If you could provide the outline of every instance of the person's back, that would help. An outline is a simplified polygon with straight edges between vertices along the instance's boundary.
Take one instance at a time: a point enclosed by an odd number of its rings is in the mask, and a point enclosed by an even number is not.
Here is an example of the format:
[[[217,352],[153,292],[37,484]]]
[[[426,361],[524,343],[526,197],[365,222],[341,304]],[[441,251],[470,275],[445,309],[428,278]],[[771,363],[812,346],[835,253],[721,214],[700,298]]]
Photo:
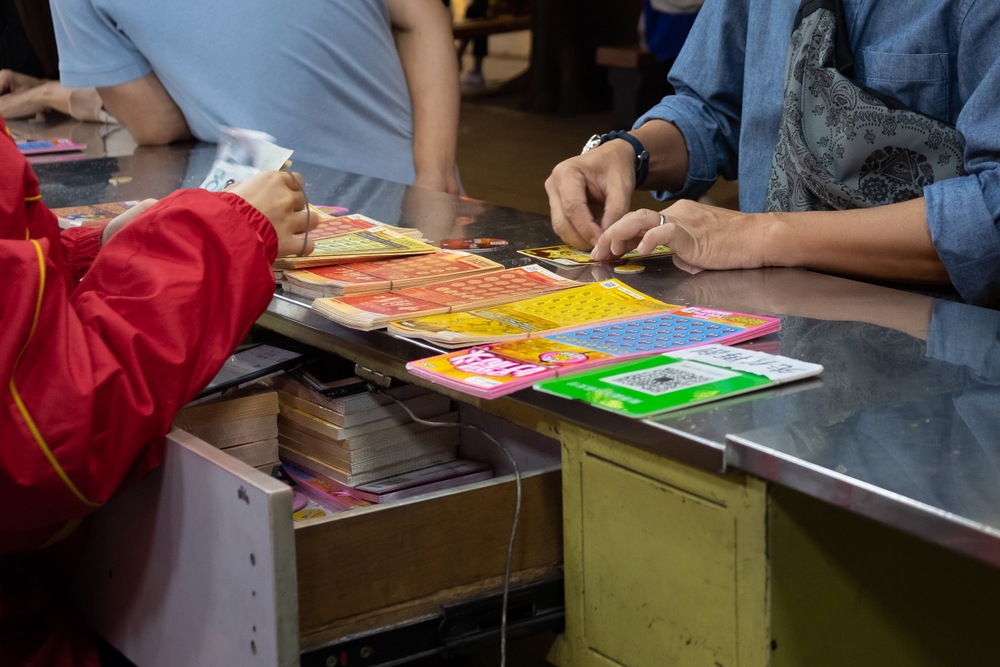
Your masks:
[[[406,78],[393,39],[389,10],[383,0],[333,0],[321,3],[240,3],[181,0],[164,4],[114,0],[58,0],[53,4],[63,82],[68,85],[107,87],[133,80],[153,71],[181,111],[194,137],[215,142],[221,125],[252,128],[272,134],[280,145],[295,149],[297,159],[405,183],[414,182],[413,121]]]

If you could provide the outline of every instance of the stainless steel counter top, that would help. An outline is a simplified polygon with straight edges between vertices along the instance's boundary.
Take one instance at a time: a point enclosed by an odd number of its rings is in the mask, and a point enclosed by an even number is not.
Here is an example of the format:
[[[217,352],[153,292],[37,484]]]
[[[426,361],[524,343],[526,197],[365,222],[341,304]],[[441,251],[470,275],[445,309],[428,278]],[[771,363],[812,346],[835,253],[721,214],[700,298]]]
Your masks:
[[[648,262],[644,274],[616,275],[608,265],[558,272],[582,281],[615,277],[663,301],[779,316],[783,330],[750,343],[762,349],[825,365],[818,379],[639,422],[528,390],[499,399],[504,404],[546,411],[661,454],[715,471],[742,471],[797,490],[1000,567],[1000,313],[957,303],[951,294],[907,291],[794,269],[683,273],[669,259]],[[511,246],[488,254],[510,266],[531,263],[514,249],[557,243],[546,218],[503,207],[306,165],[294,165],[304,175],[311,203],[343,206],[386,222],[419,228],[433,241],[448,237],[488,236],[506,239]],[[214,156],[214,147],[197,145],[137,150],[131,155],[36,165],[45,202],[51,207],[160,196],[201,182]],[[282,323],[391,360],[397,373],[405,361],[434,351],[378,332],[351,331],[312,313],[304,301],[278,295],[263,320],[266,326]]]

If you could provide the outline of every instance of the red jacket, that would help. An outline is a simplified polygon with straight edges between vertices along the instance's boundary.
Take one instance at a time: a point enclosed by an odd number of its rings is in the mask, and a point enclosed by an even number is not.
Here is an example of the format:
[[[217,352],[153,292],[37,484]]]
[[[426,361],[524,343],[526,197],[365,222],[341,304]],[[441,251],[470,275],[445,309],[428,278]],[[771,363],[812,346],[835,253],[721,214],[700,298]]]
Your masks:
[[[4,657],[3,624],[14,613],[3,576],[14,571],[15,553],[32,551],[62,538],[84,517],[105,503],[124,483],[129,484],[160,464],[165,436],[178,409],[206,385],[270,301],[274,286],[272,267],[278,241],[269,220],[238,196],[197,190],[182,191],[166,197],[100,247],[100,229],[78,228],[60,233],[55,217],[40,200],[38,181],[0,120],[0,265],[0,477],[0,663]],[[80,283],[74,280],[90,264]]]

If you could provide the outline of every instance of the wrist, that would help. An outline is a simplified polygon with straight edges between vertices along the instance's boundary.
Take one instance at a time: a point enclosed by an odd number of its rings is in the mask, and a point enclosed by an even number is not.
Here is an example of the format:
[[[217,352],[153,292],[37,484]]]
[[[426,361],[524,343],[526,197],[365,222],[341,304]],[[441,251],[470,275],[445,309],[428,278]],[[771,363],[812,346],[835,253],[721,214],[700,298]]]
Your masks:
[[[600,135],[593,135],[583,148],[582,153],[586,153],[593,149],[606,144],[614,144],[618,146],[628,146],[632,156],[635,179],[634,188],[638,189],[645,182],[649,169],[649,154],[639,139],[631,133],[623,131],[615,131]]]
[[[59,86],[58,82],[50,80],[43,80],[41,83],[33,88],[34,93],[39,104],[43,106],[48,110],[54,109],[58,111],[56,100]]]
[[[622,170],[635,173],[635,153],[631,146],[622,141],[613,141],[605,144],[600,147],[603,159],[613,159],[615,163],[620,164]],[[638,183],[635,183],[634,188],[638,188]]]
[[[413,186],[454,194],[458,194],[458,181],[457,172],[455,167],[436,167],[415,168]]]
[[[801,256],[799,241],[792,231],[792,226],[785,213],[777,212],[759,214],[761,225],[759,237],[761,245],[762,266],[781,267],[787,267],[802,266],[805,258]]]
[[[58,109],[74,118],[89,121],[105,121],[108,116],[103,110],[103,103],[95,88],[63,88],[61,94],[62,98],[65,102],[65,109]]]

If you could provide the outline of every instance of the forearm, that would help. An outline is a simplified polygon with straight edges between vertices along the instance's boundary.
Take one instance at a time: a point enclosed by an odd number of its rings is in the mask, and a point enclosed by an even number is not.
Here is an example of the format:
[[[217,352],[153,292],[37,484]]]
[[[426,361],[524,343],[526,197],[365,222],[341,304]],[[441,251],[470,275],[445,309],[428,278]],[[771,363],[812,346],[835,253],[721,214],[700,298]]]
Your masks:
[[[54,110],[80,120],[91,121],[101,121],[100,111],[103,109],[101,99],[95,88],[69,88],[62,85],[59,81],[48,80],[24,93],[26,95],[33,95],[38,104],[46,110]]]
[[[884,280],[940,284],[949,284],[950,278],[934,247],[926,221],[924,200],[920,198],[902,203],[867,209],[827,212],[771,213],[759,214],[766,217],[766,266],[801,266],[821,271]]]
[[[180,109],[152,72],[143,77],[115,86],[98,88],[104,107],[109,113],[126,127],[138,144],[145,145],[159,145],[192,138],[192,134]]]
[[[414,166],[416,174],[416,184],[421,186],[424,179],[444,179],[448,184],[455,180],[458,115],[457,88],[456,82],[455,99],[454,105],[450,101],[452,96],[449,91],[417,93],[413,95],[414,136],[413,140]],[[458,194],[456,182],[455,187],[448,186],[446,190],[454,194]],[[454,78],[457,82],[457,70]]]
[[[419,7],[419,2],[405,0],[391,4],[394,23],[394,36],[410,94],[413,117],[413,151],[417,185],[458,193],[455,175],[459,110],[459,76],[448,15],[440,1],[435,1],[433,6]],[[406,9],[397,9],[402,3]]]
[[[70,89],[63,86],[57,81],[48,80],[31,90],[37,97],[38,102],[47,109],[54,110],[70,116]]]

